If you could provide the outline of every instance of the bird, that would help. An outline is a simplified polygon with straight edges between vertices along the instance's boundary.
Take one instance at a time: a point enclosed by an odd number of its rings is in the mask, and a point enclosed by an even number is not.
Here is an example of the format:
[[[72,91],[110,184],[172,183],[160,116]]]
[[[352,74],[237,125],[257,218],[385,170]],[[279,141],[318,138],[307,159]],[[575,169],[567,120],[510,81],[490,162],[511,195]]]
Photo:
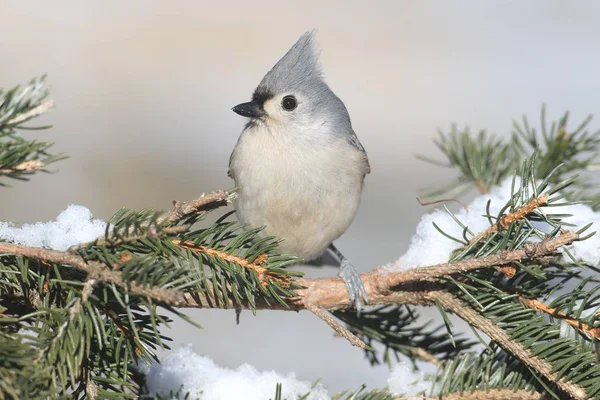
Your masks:
[[[355,267],[333,244],[350,226],[358,210],[366,175],[370,173],[370,165],[365,149],[354,132],[346,106],[334,93],[324,80],[313,30],[305,32],[287,52],[266,74],[253,92],[251,101],[233,106],[232,111],[249,119],[238,139],[230,157],[228,174],[234,181],[238,191],[234,206],[239,222],[251,228],[263,228],[259,235],[276,237],[282,240],[279,245],[280,251],[311,261],[330,251],[336,256],[340,264],[339,276],[344,280],[351,303],[360,315],[362,304],[368,305],[367,292]]]

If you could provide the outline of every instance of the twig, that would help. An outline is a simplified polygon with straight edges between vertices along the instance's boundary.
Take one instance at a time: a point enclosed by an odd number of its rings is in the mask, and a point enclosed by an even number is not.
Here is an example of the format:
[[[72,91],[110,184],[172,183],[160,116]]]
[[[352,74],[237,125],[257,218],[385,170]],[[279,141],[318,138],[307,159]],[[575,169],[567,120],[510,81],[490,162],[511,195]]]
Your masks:
[[[162,234],[168,234],[166,235],[181,233],[186,231],[190,228],[186,226],[174,226],[172,227],[165,227],[158,230],[149,227],[148,232],[138,235],[134,235],[123,237],[119,237],[112,234],[104,238],[99,238],[94,241],[81,243],[70,247],[67,252],[75,252],[80,249],[91,245],[100,246],[116,246],[125,243],[141,240],[149,237],[154,238],[159,236]]]
[[[306,308],[329,325],[332,329],[342,337],[349,341],[353,345],[363,349],[368,346],[359,338],[335,320],[327,311],[320,307],[310,303],[306,305]]]
[[[38,116],[43,114],[47,112],[54,107],[54,102],[51,100],[49,100],[44,102],[32,109],[25,113],[16,115],[15,117],[7,121],[6,124],[19,124],[19,123]]]
[[[217,250],[202,246],[196,245],[191,242],[182,242],[178,240],[173,240],[172,243],[179,247],[190,250],[194,252],[207,254],[208,256],[217,257],[225,261],[232,262],[252,271],[256,272],[258,279],[265,288],[268,284],[268,280],[276,281],[285,288],[289,288],[291,284],[290,277],[271,273],[267,268],[262,265],[266,262],[266,258],[264,254],[257,258],[255,262],[250,262],[245,258]]]
[[[172,225],[182,220],[219,207],[227,205],[233,200],[235,193],[231,193],[224,191],[219,191],[204,195],[203,195],[197,199],[189,202],[183,202],[173,201],[174,206],[172,210],[158,218],[156,222],[157,225]]]
[[[462,392],[452,393],[441,396],[434,397],[418,396],[407,396],[399,397],[394,400],[540,400],[540,394],[526,390],[518,390],[514,391],[509,389],[491,389],[489,390],[480,390],[469,392]]]
[[[97,282],[93,279],[87,279],[82,290],[81,295],[69,309],[68,316],[58,329],[56,334],[51,341],[49,345],[41,349],[37,357],[37,361],[42,360],[51,347],[52,347],[64,336],[69,326],[80,312],[83,306],[87,301],[93,290],[93,288]]]
[[[540,207],[547,204],[548,198],[548,194],[542,194],[521,207],[514,212],[502,215],[497,222],[484,231],[478,234],[471,239],[467,245],[470,245],[494,233],[507,229],[510,224],[514,221],[520,220],[526,217],[526,216]]]
[[[122,239],[111,234],[109,237],[99,238],[93,242],[82,243],[71,247],[69,251],[74,252],[93,243],[98,244],[99,246],[119,244],[125,242],[138,240],[148,236],[152,236],[152,230],[157,226],[161,226],[160,231],[168,234],[184,232],[188,227],[173,227],[171,226],[183,220],[210,210],[229,204],[235,196],[235,193],[231,193],[224,191],[218,191],[208,194],[204,194],[198,198],[189,202],[183,202],[173,201],[173,209],[159,217],[156,221],[148,222],[142,226],[150,229],[149,233],[142,235],[133,235]]]
[[[554,318],[560,319],[575,328],[596,339],[600,339],[600,327],[594,327],[582,322],[575,318],[570,316],[563,312],[557,310],[536,299],[527,299],[519,296],[519,300],[532,309],[541,312],[548,314]]]
[[[78,255],[64,252],[9,243],[0,242],[0,254],[12,254],[52,262],[69,265],[88,273],[88,279],[93,279],[105,283],[111,283],[122,287],[136,294],[164,303],[176,306],[181,306],[185,304],[183,293],[177,290],[154,287],[146,287],[131,281],[127,282],[123,281],[120,272],[111,270],[105,265],[99,262],[94,261],[86,262],[83,258]]]
[[[431,353],[421,347],[415,347],[409,350],[412,355],[424,361],[432,363],[434,365],[440,365],[441,361],[435,356]]]
[[[579,235],[571,231],[563,231],[560,235],[552,239],[547,239],[537,243],[527,243],[524,248],[510,251],[502,251],[496,254],[485,257],[435,265],[433,266],[416,268],[400,273],[391,273],[380,278],[385,280],[384,286],[392,288],[401,284],[413,281],[429,281],[447,275],[464,272],[471,270],[489,267],[502,266],[524,259],[536,259],[551,254],[561,247],[572,243],[579,238]],[[382,271],[380,275],[385,274]]]
[[[30,173],[42,170],[46,166],[39,160],[29,160],[12,167],[6,166],[0,166],[0,174],[23,173]]]

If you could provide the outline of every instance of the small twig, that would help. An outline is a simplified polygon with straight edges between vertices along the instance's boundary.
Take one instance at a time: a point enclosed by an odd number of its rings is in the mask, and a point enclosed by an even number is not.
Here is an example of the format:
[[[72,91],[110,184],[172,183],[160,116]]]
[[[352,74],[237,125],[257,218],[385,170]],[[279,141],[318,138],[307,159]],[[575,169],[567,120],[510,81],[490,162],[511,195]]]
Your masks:
[[[51,100],[47,100],[29,111],[21,114],[16,115],[15,117],[7,121],[6,124],[16,124],[38,116],[43,114],[47,112],[54,107],[54,102]]]
[[[227,205],[233,200],[235,193],[231,193],[224,191],[219,191],[204,195],[203,195],[197,199],[189,202],[183,202],[173,201],[174,206],[172,210],[158,218],[156,222],[157,225],[172,225],[182,220],[219,207]]]
[[[359,338],[334,319],[327,311],[322,308],[311,303],[307,303],[306,308],[329,325],[336,333],[347,340],[353,345],[363,349],[368,346]]]
[[[421,347],[415,347],[410,350],[411,354],[420,359],[424,361],[429,362],[435,365],[440,365],[441,361],[435,356],[431,353]]]
[[[538,208],[547,204],[548,198],[548,194],[542,194],[521,207],[512,213],[505,214],[499,218],[497,222],[484,231],[478,234],[471,239],[467,245],[468,246],[494,233],[507,229],[512,222],[523,219]]]
[[[133,293],[165,303],[175,306],[181,306],[185,304],[183,292],[172,289],[168,289],[157,287],[146,287],[132,281],[124,282],[120,272],[111,270],[105,265],[99,262],[93,261],[87,262],[79,255],[41,248],[24,246],[16,244],[0,242],[0,254],[12,254],[52,262],[69,265],[88,273],[88,279],[93,279],[105,283],[111,283],[124,288]]]
[[[382,277],[385,281],[384,286],[391,288],[408,282],[419,281],[430,281],[448,275],[465,272],[471,270],[490,267],[507,265],[525,259],[533,260],[551,254],[561,247],[572,243],[579,238],[579,235],[571,231],[563,231],[560,235],[554,238],[544,240],[538,243],[527,243],[524,248],[510,251],[502,251],[496,254],[484,257],[440,264],[432,266],[415,268],[401,273],[391,273],[384,276],[385,272],[381,272]]]
[[[143,224],[142,227],[148,228],[148,232],[141,235],[133,235],[122,238],[117,237],[111,233],[108,237],[99,238],[92,242],[81,243],[70,247],[68,252],[74,252],[91,244],[95,244],[99,246],[104,246],[108,245],[112,246],[132,241],[135,241],[158,234],[159,229],[161,233],[172,234],[184,232],[190,227],[182,226],[171,226],[182,220],[225,205],[229,204],[236,194],[223,191],[217,191],[200,197],[190,202],[183,202],[173,201],[174,208],[161,216],[154,221]],[[153,233],[152,228],[158,231]]]
[[[519,300],[532,309],[541,312],[545,313],[555,318],[562,320],[566,323],[588,335],[588,336],[596,339],[600,339],[600,327],[594,327],[582,322],[575,318],[568,315],[567,314],[549,306],[542,302],[536,299],[527,299],[519,296]]]
[[[42,170],[46,166],[39,160],[29,160],[12,167],[4,166],[0,166],[0,174],[24,173],[30,173]]]
[[[148,238],[154,238],[158,237],[162,234],[166,234],[168,235],[181,233],[188,230],[188,226],[175,226],[171,227],[165,227],[158,230],[150,229],[145,233],[138,235],[134,235],[123,237],[118,237],[111,234],[107,237],[103,238],[99,238],[94,241],[81,243],[70,247],[67,252],[75,252],[80,249],[93,245],[102,247],[103,246],[115,246]]]
[[[87,301],[93,290],[94,285],[97,283],[95,279],[87,279],[81,292],[81,296],[77,300],[69,309],[67,318],[58,329],[56,334],[48,346],[41,349],[37,357],[37,361],[41,360],[49,350],[52,347],[64,336],[70,324],[72,324],[78,314],[80,313],[83,306]]]
[[[217,257],[225,261],[232,262],[255,272],[262,285],[266,287],[269,279],[270,280],[277,282],[285,288],[289,288],[291,284],[291,280],[288,276],[271,273],[267,268],[262,265],[266,262],[266,256],[262,255],[254,262],[250,262],[245,258],[227,253],[228,252],[213,249],[203,246],[196,245],[191,242],[182,242],[178,240],[171,241],[177,246],[194,252],[207,254],[208,256]]]
[[[480,390],[468,392],[467,391],[463,392],[451,393],[441,396],[432,397],[422,396],[407,396],[399,397],[394,400],[540,400],[540,393],[533,392],[526,390],[518,390],[514,391],[509,389],[491,389],[489,390]]]

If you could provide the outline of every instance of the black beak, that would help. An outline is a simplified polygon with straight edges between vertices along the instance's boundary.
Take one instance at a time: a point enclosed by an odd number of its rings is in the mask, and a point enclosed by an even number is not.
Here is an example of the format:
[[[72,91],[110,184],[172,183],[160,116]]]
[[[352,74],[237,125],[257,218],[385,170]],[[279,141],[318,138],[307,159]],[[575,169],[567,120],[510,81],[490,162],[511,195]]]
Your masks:
[[[232,111],[242,116],[250,118],[256,118],[256,119],[264,117],[266,114],[265,112],[259,104],[253,101],[245,103],[239,104],[232,108]]]

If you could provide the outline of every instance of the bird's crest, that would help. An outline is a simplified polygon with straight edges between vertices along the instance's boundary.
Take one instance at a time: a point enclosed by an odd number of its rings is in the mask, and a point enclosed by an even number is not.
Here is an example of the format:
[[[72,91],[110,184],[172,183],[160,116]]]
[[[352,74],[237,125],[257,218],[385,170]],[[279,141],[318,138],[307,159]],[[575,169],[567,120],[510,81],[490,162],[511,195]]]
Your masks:
[[[322,80],[322,74],[320,66],[318,53],[315,42],[315,30],[303,34],[291,48],[274,66],[264,77],[256,89],[255,95],[276,94],[299,89],[306,81]]]

